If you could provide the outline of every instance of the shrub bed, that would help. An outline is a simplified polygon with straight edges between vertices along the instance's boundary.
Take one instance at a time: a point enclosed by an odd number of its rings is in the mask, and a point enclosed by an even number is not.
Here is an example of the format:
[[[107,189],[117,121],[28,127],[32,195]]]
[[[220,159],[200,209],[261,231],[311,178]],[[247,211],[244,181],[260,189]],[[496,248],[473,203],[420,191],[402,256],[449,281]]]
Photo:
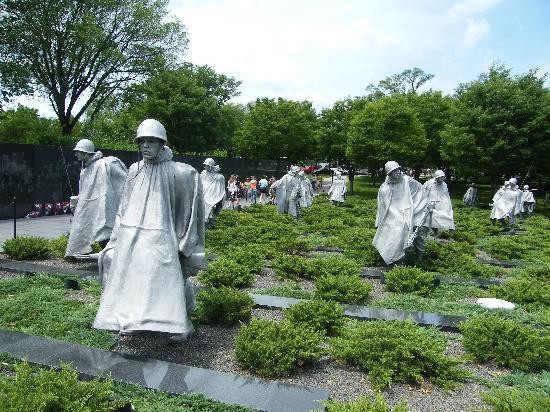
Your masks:
[[[513,388],[494,388],[487,392],[481,393],[482,400],[491,407],[493,411],[500,412],[516,412],[542,412],[550,410],[550,395],[540,392],[527,391]]]
[[[423,296],[427,295],[434,287],[434,275],[419,268],[407,266],[397,266],[385,273],[384,277],[385,281],[385,286],[388,291],[400,293],[411,293]]]
[[[511,320],[500,318],[496,316],[476,316],[463,323],[460,328],[463,334],[463,344],[466,351],[478,361],[483,362],[493,361],[498,365],[526,371],[534,371],[548,368],[550,364],[550,336],[545,334],[541,335],[539,330],[529,326],[522,325]]]
[[[320,347],[322,339],[321,334],[301,325],[297,326],[287,321],[275,322],[264,320],[253,319],[249,325],[243,325],[235,339],[235,357],[241,366],[263,377],[279,377],[288,376],[295,372],[296,368],[302,366],[306,363],[320,358],[324,352]]]
[[[381,393],[376,393],[371,397],[363,396],[352,402],[342,402],[329,400],[329,401],[324,402],[327,412],[408,412],[407,404],[403,401],[397,403],[394,408],[390,407],[384,398]]]
[[[444,355],[446,341],[442,335],[434,330],[420,327],[408,320],[404,322],[396,321],[389,321],[355,322],[352,327],[346,328],[343,332],[341,337],[331,339],[333,355],[365,369],[373,387],[380,390],[394,382],[411,382],[419,384],[425,379],[429,379],[434,383],[445,388],[451,388],[466,378],[467,373],[458,366],[460,362],[454,358]]]
[[[209,264],[208,270],[200,272],[198,279],[205,285],[215,287],[223,287],[223,286],[236,288],[250,286],[253,282],[255,277],[248,267],[238,263],[228,258],[222,258]]]
[[[314,330],[328,336],[335,336],[339,334],[345,323],[344,311],[337,303],[320,301],[308,301],[294,305],[284,311],[285,319],[294,324],[303,326]]]
[[[365,282],[358,276],[347,276],[327,275],[315,279],[315,296],[320,299],[324,300],[350,304],[359,304],[364,302],[368,299],[368,295],[373,289],[372,284]]]
[[[233,288],[225,287],[219,288],[212,288],[205,290],[199,292],[197,296],[197,306],[192,315],[202,323],[213,324],[231,325],[251,318],[251,311],[254,303],[252,298],[248,294]]]
[[[26,237],[18,237],[14,239],[8,239],[3,244],[4,253],[14,260],[34,260],[45,259],[50,256],[50,252],[48,240],[41,237],[30,236]]]

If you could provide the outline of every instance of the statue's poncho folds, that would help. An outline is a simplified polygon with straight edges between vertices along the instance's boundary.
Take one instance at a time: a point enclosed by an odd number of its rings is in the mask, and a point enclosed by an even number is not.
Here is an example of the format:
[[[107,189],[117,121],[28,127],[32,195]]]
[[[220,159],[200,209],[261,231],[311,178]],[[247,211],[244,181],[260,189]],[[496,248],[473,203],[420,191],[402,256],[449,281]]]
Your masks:
[[[408,239],[414,228],[420,224],[427,204],[422,184],[407,176],[403,176],[399,182],[391,182],[389,175],[379,189],[377,200],[377,211],[375,225],[377,230],[372,243],[378,251],[386,264],[390,264],[399,260],[404,257]]]
[[[210,172],[203,170],[200,175],[202,184],[204,199],[204,206],[205,210],[204,215],[205,221],[210,218],[214,207],[225,198],[225,179],[222,174],[215,172]]]
[[[447,185],[445,182],[437,183],[435,177],[425,182],[424,185],[425,191],[428,197],[428,202],[432,203],[434,207],[427,219],[423,226],[439,229],[455,230],[453,209]]]
[[[127,167],[116,157],[103,157],[102,152],[96,151],[88,164],[81,170],[79,182],[79,193],[77,206],[75,211],[65,254],[66,257],[82,254],[88,254],[92,252],[91,245],[96,242],[109,239],[115,223],[115,218],[119,205],[121,195],[127,173]]]
[[[165,146],[154,161],[134,163],[129,170],[114,228],[109,243],[99,257],[100,271],[103,287],[99,308],[93,327],[101,329],[126,331],[141,330],[189,334],[194,330],[189,317],[194,304],[191,286],[186,278],[198,268],[205,268],[204,241],[204,210],[201,183],[197,171],[189,165],[172,161],[172,152]]]

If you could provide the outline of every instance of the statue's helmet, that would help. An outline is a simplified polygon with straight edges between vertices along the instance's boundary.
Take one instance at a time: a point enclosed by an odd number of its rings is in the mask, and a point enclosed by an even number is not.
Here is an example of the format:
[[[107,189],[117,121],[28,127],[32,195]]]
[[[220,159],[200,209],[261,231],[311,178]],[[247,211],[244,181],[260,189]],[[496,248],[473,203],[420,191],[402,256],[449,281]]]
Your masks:
[[[386,162],[385,166],[384,166],[386,174],[388,174],[394,170],[400,168],[400,165],[395,161],[390,161]]]
[[[517,179],[515,178],[510,178],[509,181],[510,185],[511,184],[517,185]]]
[[[216,166],[215,162],[213,158],[207,158],[203,163],[203,165],[214,167]]]
[[[528,185],[524,185],[523,188],[524,190],[528,190],[529,188],[529,186]]]
[[[291,166],[290,171],[291,173],[295,174],[300,171],[300,167],[296,165],[292,165],[294,166]]]
[[[158,121],[154,119],[147,119],[142,121],[138,127],[135,139],[136,141],[142,137],[153,137],[161,140],[167,143],[167,136],[166,131],[163,125]]]
[[[94,144],[91,140],[87,139],[82,139],[77,142],[73,151],[77,151],[87,153],[93,153],[95,152],[95,148]]]
[[[335,172],[336,176],[340,177],[342,174],[342,172],[338,170]]]
[[[436,179],[441,177],[445,177],[445,173],[441,170],[436,170],[434,174],[434,178],[436,178]]]

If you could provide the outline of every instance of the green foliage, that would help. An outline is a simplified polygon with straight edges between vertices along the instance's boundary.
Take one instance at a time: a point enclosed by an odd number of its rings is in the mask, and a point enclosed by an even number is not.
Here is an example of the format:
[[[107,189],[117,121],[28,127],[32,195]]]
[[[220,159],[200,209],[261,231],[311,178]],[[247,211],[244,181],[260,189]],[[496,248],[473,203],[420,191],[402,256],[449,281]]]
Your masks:
[[[80,382],[77,373],[65,365],[59,373],[54,370],[39,370],[35,372],[27,363],[21,363],[15,366],[16,376],[10,379],[0,379],[0,410],[5,412],[28,411],[45,411],[89,412],[102,411],[107,412],[116,410],[116,403],[109,401],[113,392],[113,383],[109,380],[101,381],[97,379],[86,382]]]
[[[516,388],[528,391],[534,391],[543,392],[548,395],[550,395],[550,371],[543,371],[538,374],[519,372],[513,372],[509,374],[503,375],[495,379],[495,383],[509,387],[513,386]]]
[[[241,127],[236,131],[233,143],[238,154],[246,158],[272,159],[287,157],[292,163],[301,159],[313,157],[313,151],[317,126],[317,116],[310,101],[297,102],[280,98],[276,99],[263,98],[248,104],[248,112]]]
[[[143,412],[243,412],[254,412],[254,410],[238,405],[227,404],[206,398],[202,395],[198,394],[182,394],[177,396],[173,396],[165,392],[144,388],[138,385],[131,385],[115,383],[114,388],[116,398],[129,399],[137,412]]]
[[[550,307],[550,278],[543,280],[527,276],[520,276],[513,278],[507,279],[503,285],[491,288],[497,297],[523,305],[528,309],[535,309],[542,307]]]
[[[294,280],[298,278],[302,278],[305,277],[308,271],[308,263],[307,259],[301,256],[289,255],[283,254],[275,258],[273,262],[273,268],[276,274],[279,279],[290,279]]]
[[[8,0],[3,2],[3,17],[0,22],[0,42],[3,46],[3,57],[0,67],[2,78],[2,91],[17,94],[21,92],[43,91],[49,96],[62,128],[63,134],[68,135],[87,111],[92,115],[116,92],[139,77],[154,73],[173,64],[187,47],[186,28],[176,19],[168,18],[167,1],[130,0],[122,2],[102,1],[88,2],[60,1],[47,3],[37,0]],[[89,59],[82,56],[94,56]]]
[[[308,267],[307,272],[307,277],[314,279],[324,276],[357,277],[361,271],[361,267],[358,263],[351,259],[339,256],[332,256],[328,256],[316,257],[307,261],[307,265]]]
[[[405,97],[398,95],[393,95],[368,104],[352,118],[348,136],[348,143],[345,155],[355,163],[364,165],[375,170],[382,166],[389,159],[400,159],[402,165],[413,165],[423,158],[428,144],[424,128],[415,111],[408,103]]]
[[[249,268],[243,265],[239,264],[228,258],[222,258],[210,263],[208,269],[199,273],[199,279],[202,283],[208,286],[217,287],[227,286],[236,288],[250,286],[254,280],[254,274],[250,272]]]
[[[491,407],[490,411],[497,412],[544,412],[550,410],[550,395],[539,392],[527,391],[514,388],[495,388],[480,394],[483,401]]]
[[[252,298],[248,294],[233,288],[223,287],[219,288],[210,288],[199,292],[197,296],[197,306],[193,314],[201,323],[214,324],[230,325],[250,319],[251,315],[251,311],[254,303]]]
[[[235,113],[223,109],[225,103],[232,97],[238,94],[237,89],[241,83],[233,78],[217,73],[211,68],[207,66],[196,66],[190,63],[185,63],[179,67],[172,70],[164,70],[140,84],[132,86],[124,91],[124,108],[136,119],[155,118],[165,125],[171,144],[178,151],[184,153],[204,153],[219,148],[230,147],[230,139],[236,125],[231,125],[228,116]],[[241,117],[245,115],[241,112]]]
[[[264,264],[264,260],[262,254],[257,251],[253,248],[250,248],[246,246],[235,246],[227,249],[223,255],[235,262],[248,268],[251,273],[256,274],[260,274]]]
[[[68,292],[64,289],[62,277],[44,276],[34,276],[0,280],[0,327],[53,338],[100,348],[109,348],[113,342],[113,337],[108,332],[90,328],[97,311],[98,301],[88,303],[66,298]],[[95,281],[86,281],[80,280],[79,282],[84,292],[97,298],[99,294],[99,284]]]
[[[357,275],[353,276],[326,275],[315,279],[315,288],[316,286],[315,296],[320,299],[342,303],[355,304],[359,304],[364,302],[368,299],[368,295],[373,289],[372,284],[364,281]]]
[[[67,246],[69,236],[67,233],[56,238],[48,240],[48,245],[49,253],[54,257],[59,259],[64,257]]]
[[[498,365],[526,371],[534,371],[550,367],[550,336],[545,334],[541,335],[539,330],[518,323],[511,320],[503,319],[496,316],[477,316],[469,319],[460,326],[463,334],[463,344],[467,352],[480,362],[494,361]]]
[[[397,266],[384,274],[386,290],[401,293],[412,293],[424,296],[428,294],[433,288],[434,275],[415,267],[405,266]]]
[[[62,144],[69,144],[73,141],[65,138],[61,139],[61,131],[58,123],[54,120],[40,117],[37,110],[29,108],[19,105],[15,111],[13,109],[0,112],[0,143],[35,144],[53,145]]]
[[[547,175],[549,165],[545,158],[550,148],[548,136],[550,119],[548,115],[550,106],[550,93],[545,84],[546,76],[537,74],[537,70],[532,70],[525,74],[514,76],[502,65],[494,64],[487,73],[481,74],[477,80],[459,85],[456,92],[456,99],[451,112],[451,121],[442,133],[442,144],[441,151],[444,160],[454,165],[455,173],[461,176],[478,176],[482,173],[494,183],[500,181],[502,176],[525,175],[528,169],[532,168],[531,173],[540,172]]]
[[[297,367],[302,366],[307,362],[318,359],[323,353],[320,344],[322,340],[321,334],[301,325],[295,325],[287,321],[275,322],[264,320],[253,319],[249,325],[243,325],[235,339],[235,357],[241,366],[263,377],[279,377],[288,376],[294,373]]]
[[[47,239],[41,237],[29,236],[21,237],[4,241],[3,245],[4,253],[14,260],[34,260],[45,259],[49,257],[50,253]]]
[[[284,311],[285,318],[292,323],[302,325],[329,336],[337,336],[344,325],[344,311],[337,303],[321,301],[309,301],[302,302],[292,306]]]
[[[315,296],[313,291],[302,289],[299,284],[295,282],[291,281],[285,281],[279,285],[273,286],[269,288],[257,291],[257,293],[273,296],[289,297],[299,299],[311,299]]]
[[[373,397],[364,396],[360,397],[355,401],[349,402],[342,402],[329,400],[324,402],[327,412],[407,412],[408,410],[406,403],[403,400],[396,404],[394,408],[390,407],[384,398],[382,394],[377,392]]]
[[[397,321],[390,321],[356,322],[350,327],[345,329],[341,337],[333,338],[331,342],[333,355],[365,369],[374,388],[381,389],[389,385],[393,382],[410,382],[421,384],[425,379],[429,379],[434,383],[445,388],[453,388],[457,382],[465,379],[467,373],[458,367],[460,361],[445,355],[446,341],[442,334],[434,330],[420,327],[408,320],[403,322]]]

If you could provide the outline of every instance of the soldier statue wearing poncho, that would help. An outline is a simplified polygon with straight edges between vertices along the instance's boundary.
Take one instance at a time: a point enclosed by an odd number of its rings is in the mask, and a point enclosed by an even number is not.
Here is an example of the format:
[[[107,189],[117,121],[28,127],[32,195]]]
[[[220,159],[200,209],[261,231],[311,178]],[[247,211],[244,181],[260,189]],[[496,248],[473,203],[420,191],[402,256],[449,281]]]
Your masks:
[[[82,164],[79,182],[79,192],[66,250],[65,257],[69,259],[92,253],[92,244],[98,242],[104,246],[109,238],[114,226],[116,213],[118,209],[124,181],[127,174],[127,169],[123,162],[115,157],[104,157],[100,151],[96,151],[93,142],[87,139],[79,140],[74,149],[75,156]]]
[[[201,173],[200,176],[202,184],[205,210],[204,215],[206,227],[214,227],[218,215],[222,209],[225,196],[225,178],[220,172],[219,174],[220,168],[212,158],[206,158],[203,164],[205,168]]]
[[[428,202],[432,206],[428,216],[424,224],[424,226],[432,229],[437,236],[438,229],[444,229],[448,230],[452,233],[455,229],[453,209],[445,178],[445,173],[441,170],[436,170],[433,177],[424,183],[424,187],[427,197]]]
[[[342,174],[340,171],[336,171],[334,179],[328,191],[329,198],[332,203],[340,206],[344,204],[345,199],[346,187],[346,183],[342,176]]]
[[[194,331],[190,318],[194,305],[192,288],[187,278],[206,266],[204,250],[204,212],[202,188],[198,172],[187,164],[172,161],[172,151],[164,144],[168,141],[162,123],[148,118],[138,126],[136,138],[143,160],[133,164],[129,170],[115,224],[109,243],[99,256],[100,276],[103,287],[98,311],[93,326],[98,329],[117,330],[123,335],[134,334],[143,331],[153,331],[169,333],[172,340],[183,341]]]
[[[276,200],[278,212],[282,214],[288,214],[297,218],[299,218],[300,201],[301,193],[301,184],[298,175],[300,167],[293,164],[287,174],[273,184],[271,188],[276,190]]]
[[[384,261],[388,265],[401,262],[405,256],[405,249],[413,244],[417,253],[417,258],[421,259],[424,252],[424,241],[421,227],[426,218],[427,206],[427,199],[423,186],[413,178],[403,174],[398,163],[394,161],[388,161],[385,165],[386,179],[379,189],[377,199],[377,211],[375,225],[377,229],[372,244],[379,252]]]

